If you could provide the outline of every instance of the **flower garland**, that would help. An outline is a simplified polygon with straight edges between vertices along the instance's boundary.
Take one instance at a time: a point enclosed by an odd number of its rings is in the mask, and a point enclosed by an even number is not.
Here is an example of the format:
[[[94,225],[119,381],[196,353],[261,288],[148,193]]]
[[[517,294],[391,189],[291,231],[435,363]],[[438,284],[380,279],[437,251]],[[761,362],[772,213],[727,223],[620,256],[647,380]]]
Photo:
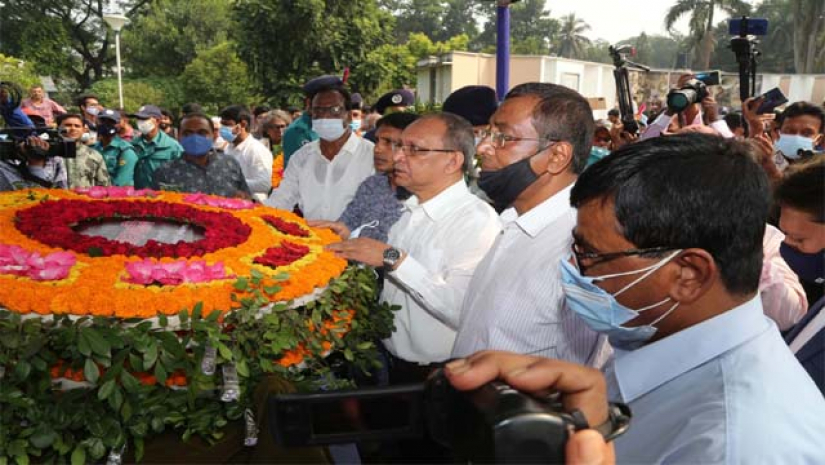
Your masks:
[[[273,302],[286,301],[309,294],[343,272],[347,262],[324,250],[324,246],[340,239],[329,230],[312,229],[297,215],[260,205],[226,205],[212,197],[168,192],[137,191],[120,188],[97,188],[76,192],[61,190],[37,190],[0,193],[0,234],[4,245],[18,247],[20,252],[45,259],[55,253],[72,254],[75,263],[61,262],[64,270],[45,280],[0,270],[0,306],[18,313],[59,314],[151,318],[160,315],[173,315],[202,301],[206,313],[216,310],[227,311],[239,306],[232,298],[233,282],[228,275],[249,276],[253,271],[266,276],[287,273],[288,279],[271,286],[267,298]],[[85,235],[79,232],[84,226],[102,222],[127,220],[174,223],[191,226],[203,232],[203,239],[167,244],[150,240],[141,246],[117,240]],[[182,264],[190,268],[184,274],[201,276],[194,280],[180,279],[167,273]],[[228,274],[222,275],[214,268],[199,268],[196,262],[211,267],[221,263]],[[290,249],[292,260],[277,258]]]
[[[284,172],[284,156],[282,151],[273,158],[272,176],[271,180],[273,189],[277,188],[280,184],[283,178]]]

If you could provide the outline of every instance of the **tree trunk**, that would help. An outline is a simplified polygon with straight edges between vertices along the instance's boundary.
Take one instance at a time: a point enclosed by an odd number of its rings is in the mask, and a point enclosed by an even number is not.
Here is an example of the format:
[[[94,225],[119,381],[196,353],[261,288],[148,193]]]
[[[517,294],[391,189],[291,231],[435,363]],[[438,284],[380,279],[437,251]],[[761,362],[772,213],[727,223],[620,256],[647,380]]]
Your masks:
[[[709,10],[708,11],[707,20],[702,38],[698,48],[700,52],[698,63],[703,71],[709,69],[711,56],[714,48],[713,27],[713,22],[716,3],[716,0],[711,0],[708,5]]]
[[[821,0],[793,0],[794,58],[795,72],[803,74],[809,74],[814,73],[817,55],[816,47],[819,40],[821,18],[825,11],[825,3]]]

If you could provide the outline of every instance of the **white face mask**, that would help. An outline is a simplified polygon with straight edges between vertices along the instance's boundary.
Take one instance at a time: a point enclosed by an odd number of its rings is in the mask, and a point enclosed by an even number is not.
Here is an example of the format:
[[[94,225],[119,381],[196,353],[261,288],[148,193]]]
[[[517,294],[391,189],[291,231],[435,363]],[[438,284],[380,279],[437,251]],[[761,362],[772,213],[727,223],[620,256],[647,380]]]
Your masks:
[[[143,135],[148,135],[154,130],[155,126],[154,121],[150,119],[144,120],[138,120],[137,124],[137,128],[139,132]]]
[[[312,119],[312,128],[319,136],[322,139],[329,142],[337,140],[343,136],[346,130],[341,119]]]

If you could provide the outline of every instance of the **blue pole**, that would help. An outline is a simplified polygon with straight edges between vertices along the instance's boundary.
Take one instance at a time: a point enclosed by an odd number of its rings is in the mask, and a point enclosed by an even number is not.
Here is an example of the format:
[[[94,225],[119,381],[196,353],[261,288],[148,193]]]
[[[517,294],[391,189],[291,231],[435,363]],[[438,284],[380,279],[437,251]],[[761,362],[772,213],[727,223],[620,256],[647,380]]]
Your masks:
[[[496,59],[496,93],[499,101],[503,101],[506,94],[509,88],[509,76],[510,42],[509,38],[510,34],[510,21],[509,2],[500,2],[497,8],[497,36]]]

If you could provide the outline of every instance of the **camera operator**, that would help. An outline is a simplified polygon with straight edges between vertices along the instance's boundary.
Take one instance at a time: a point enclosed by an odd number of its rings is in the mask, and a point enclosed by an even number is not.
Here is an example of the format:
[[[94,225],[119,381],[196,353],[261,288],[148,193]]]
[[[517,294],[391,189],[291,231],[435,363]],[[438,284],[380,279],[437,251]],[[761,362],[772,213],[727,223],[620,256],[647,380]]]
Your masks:
[[[785,170],[790,166],[810,159],[817,146],[825,140],[825,110],[817,105],[803,101],[796,102],[787,107],[781,114],[776,122],[779,137],[775,140],[769,132],[766,121],[762,115],[757,114],[756,109],[763,103],[763,97],[747,99],[742,106],[743,114],[749,129],[749,137],[755,141],[761,165],[772,181],[777,182],[783,178]]]
[[[65,137],[76,141],[76,157],[65,160],[69,188],[79,188],[97,186],[107,186],[111,184],[105,161],[100,153],[83,143],[83,135],[88,128],[82,116],[75,113],[67,113],[58,116],[57,121],[60,132]]]
[[[640,136],[640,140],[650,139],[662,135],[670,135],[682,132],[694,132],[715,133],[726,138],[734,137],[724,120],[719,118],[718,104],[708,90],[707,94],[698,102],[693,103],[681,112],[686,124],[682,125],[677,114],[669,107],[656,118]],[[683,89],[687,86],[690,87],[694,81],[698,82],[694,74],[683,74],[678,80],[676,89]],[[703,111],[708,122],[707,129],[695,127],[705,126],[703,122]]]
[[[551,392],[559,392],[566,411],[578,410],[582,412],[589,425],[602,425],[608,418],[606,381],[598,370],[579,365],[546,358],[505,352],[483,351],[464,359],[459,359],[446,364],[445,375],[458,390],[472,390],[494,380],[500,380],[517,389],[538,397],[546,396]],[[566,460],[568,464],[607,465],[615,463],[615,455],[612,443],[606,443],[601,434],[591,428],[576,432],[568,441],[566,448]]]
[[[23,159],[13,160],[0,160],[0,191],[8,191],[35,188],[67,188],[67,174],[63,159],[59,157],[46,157],[49,147],[49,143],[37,136],[29,136],[28,138],[17,143],[16,149]]]

